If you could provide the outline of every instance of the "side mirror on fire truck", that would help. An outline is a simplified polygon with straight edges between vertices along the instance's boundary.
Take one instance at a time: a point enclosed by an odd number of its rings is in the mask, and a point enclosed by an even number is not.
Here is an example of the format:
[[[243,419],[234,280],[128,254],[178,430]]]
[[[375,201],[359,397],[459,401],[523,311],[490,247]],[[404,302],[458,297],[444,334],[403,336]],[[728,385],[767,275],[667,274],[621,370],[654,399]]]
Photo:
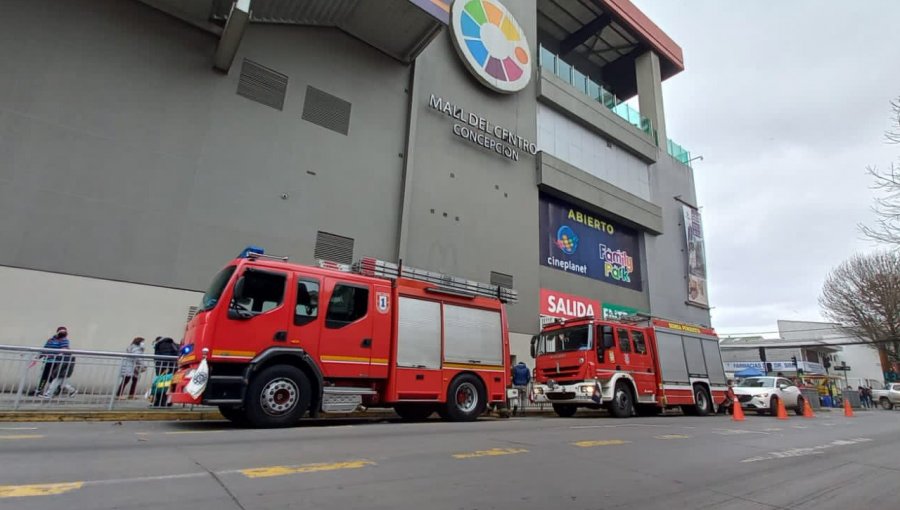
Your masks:
[[[539,336],[536,335],[531,338],[530,347],[530,354],[532,358],[536,358],[537,354],[537,351]]]

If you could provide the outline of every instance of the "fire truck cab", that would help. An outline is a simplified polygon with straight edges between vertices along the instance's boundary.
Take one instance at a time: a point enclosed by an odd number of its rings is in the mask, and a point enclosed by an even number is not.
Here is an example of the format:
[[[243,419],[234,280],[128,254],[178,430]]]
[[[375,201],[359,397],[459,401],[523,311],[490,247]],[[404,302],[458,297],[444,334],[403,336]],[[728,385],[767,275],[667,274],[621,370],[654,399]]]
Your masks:
[[[290,263],[284,258],[266,256],[260,248],[248,248],[214,278],[196,315],[188,322],[178,368],[171,386],[172,403],[216,405],[227,419],[257,427],[291,426],[307,413],[314,417],[320,412],[351,412],[363,407],[392,407],[402,418],[423,419],[435,412],[448,419],[459,421],[475,420],[491,404],[505,403],[509,363],[508,330],[504,303],[517,299],[513,290],[367,258],[352,266],[323,262],[317,267]]]
[[[706,415],[715,410],[717,403],[722,401],[727,388],[724,369],[715,332],[708,328],[658,319],[640,317],[610,321],[586,317],[570,320],[559,319],[543,328],[540,334],[532,338],[531,352],[536,361],[533,394],[535,401],[552,403],[554,411],[561,417],[573,416],[579,407],[598,409],[605,406],[614,417],[657,414],[667,407],[680,406],[685,414]]]

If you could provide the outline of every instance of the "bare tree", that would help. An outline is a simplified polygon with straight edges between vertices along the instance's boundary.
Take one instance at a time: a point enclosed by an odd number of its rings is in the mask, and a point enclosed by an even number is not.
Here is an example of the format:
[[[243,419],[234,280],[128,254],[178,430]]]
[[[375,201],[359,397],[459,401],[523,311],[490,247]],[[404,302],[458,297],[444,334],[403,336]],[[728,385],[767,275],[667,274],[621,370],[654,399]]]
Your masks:
[[[855,255],[830,272],[824,284],[819,301],[825,316],[843,326],[846,330],[879,350],[884,371],[889,371],[888,358],[897,360],[900,353],[900,251],[885,251],[862,255]]]
[[[873,209],[877,218],[872,226],[860,224],[859,228],[863,235],[878,242],[888,244],[900,250],[900,166],[892,163],[887,170],[881,170],[873,166],[867,167],[867,171],[873,178],[875,183],[870,187],[878,193]],[[893,144],[900,144],[900,97],[895,101],[891,101],[892,113],[892,121],[897,127],[885,133],[886,142]]]

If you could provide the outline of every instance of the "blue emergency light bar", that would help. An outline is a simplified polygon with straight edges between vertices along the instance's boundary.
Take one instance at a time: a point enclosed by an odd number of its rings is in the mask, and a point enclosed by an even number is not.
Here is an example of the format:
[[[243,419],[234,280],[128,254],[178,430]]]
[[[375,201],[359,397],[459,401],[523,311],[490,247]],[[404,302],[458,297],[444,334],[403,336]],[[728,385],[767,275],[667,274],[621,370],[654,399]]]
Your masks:
[[[262,248],[254,245],[250,245],[243,250],[237,258],[249,258],[251,254],[260,255],[264,255],[266,251]]]

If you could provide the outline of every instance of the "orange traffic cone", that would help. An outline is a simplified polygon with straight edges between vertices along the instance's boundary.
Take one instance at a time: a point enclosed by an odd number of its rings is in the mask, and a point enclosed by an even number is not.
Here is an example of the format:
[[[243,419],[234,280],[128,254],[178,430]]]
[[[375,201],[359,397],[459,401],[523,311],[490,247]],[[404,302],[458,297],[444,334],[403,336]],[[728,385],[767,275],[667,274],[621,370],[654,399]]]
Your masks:
[[[851,406],[849,400],[845,399],[844,399],[844,416],[847,417],[854,417],[854,414]]]
[[[745,419],[741,404],[738,402],[734,402],[732,412],[732,421],[744,421]]]
[[[777,419],[782,420],[787,420],[788,416],[784,405],[782,400],[778,398],[777,403]]]
[[[808,400],[804,399],[803,403],[804,403],[802,416],[805,418],[814,418],[814,414],[812,410],[811,406]]]

